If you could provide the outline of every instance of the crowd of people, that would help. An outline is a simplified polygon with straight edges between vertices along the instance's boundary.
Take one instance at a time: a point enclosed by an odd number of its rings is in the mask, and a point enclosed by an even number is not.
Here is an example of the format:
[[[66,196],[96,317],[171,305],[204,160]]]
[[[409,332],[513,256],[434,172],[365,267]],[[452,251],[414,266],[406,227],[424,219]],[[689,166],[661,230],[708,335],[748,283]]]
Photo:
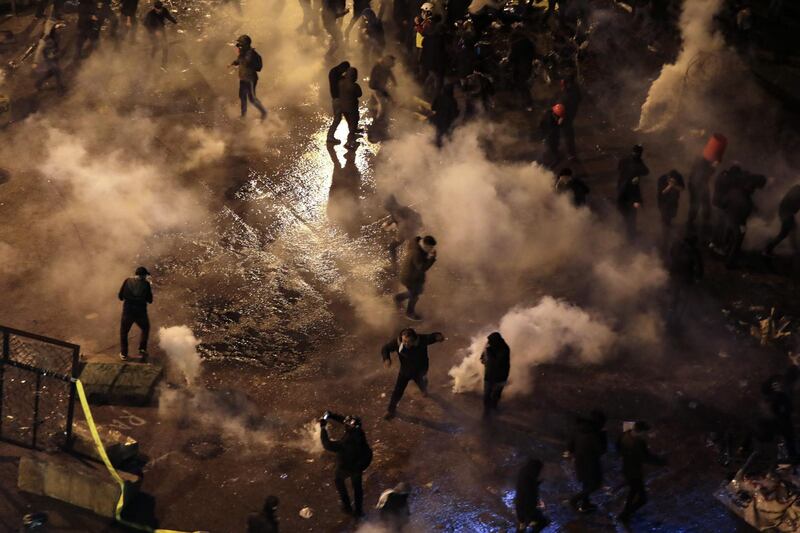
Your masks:
[[[510,109],[541,110],[540,119],[530,129],[539,164],[553,171],[555,193],[566,195],[577,209],[589,209],[590,187],[573,169],[581,153],[576,127],[584,96],[582,65],[592,31],[586,20],[590,4],[584,0],[550,1],[545,8],[529,1],[490,3],[470,11],[470,1],[422,2],[415,0],[382,1],[377,9],[370,0],[353,0],[350,9],[344,0],[298,0],[304,14],[299,30],[314,34],[323,28],[330,40],[323,53],[330,64],[341,58],[356,30],[364,63],[370,66],[367,87],[373,92],[373,125],[388,126],[394,113],[395,67],[401,61],[415,77],[431,107],[427,113],[438,146],[443,146],[459,123]],[[765,176],[745,170],[738,162],[722,168],[728,139],[715,133],[685,174],[673,168],[656,179],[662,250],[671,278],[670,318],[679,321],[691,286],[704,277],[703,249],[721,256],[729,268],[738,267],[748,221],[755,211],[754,194],[768,185]],[[429,271],[437,262],[436,237],[420,234],[423,226],[420,214],[393,196],[386,200],[389,259],[404,290],[394,296],[394,303],[409,321],[423,320],[417,309]],[[358,517],[364,516],[363,473],[371,464],[372,452],[359,417],[326,412],[320,420],[322,447],[337,456],[334,482],[344,513]],[[605,414],[598,409],[576,419],[574,433],[566,447],[581,489],[569,502],[581,514],[597,510],[590,497],[604,485],[603,460],[608,448]],[[446,340],[442,332],[422,333],[406,327],[380,349],[381,358],[388,369],[396,352],[400,367],[384,418],[393,420],[408,383],[413,380],[423,396],[428,396],[428,347]],[[74,54],[81,59],[97,48],[102,27],[112,41],[135,38],[140,15],[138,0],[123,0],[117,14],[109,0],[79,0]],[[356,151],[362,133],[362,76],[348,59],[329,67],[327,88],[331,99],[332,121],[327,133],[328,146],[341,143],[335,136],[343,119],[348,127],[345,149]],[[618,519],[625,523],[646,503],[645,464],[664,465],[666,460],[650,452],[647,443],[648,423],[626,422],[616,445],[628,493]],[[616,206],[627,239],[639,240],[640,213],[647,202],[642,192],[642,180],[650,175],[643,146],[638,144],[618,159]],[[146,268],[141,267],[121,287],[118,299],[123,300],[120,358],[129,359],[128,334],[134,323],[143,330],[138,353],[146,360],[149,328],[147,305],[154,301]],[[490,334],[480,360],[484,366],[484,417],[491,417],[498,408],[513,360],[512,350],[499,331]],[[519,471],[515,497],[518,531],[541,531],[550,522],[540,508],[542,461],[531,457]],[[38,89],[53,78],[60,91],[66,90],[59,64],[63,1],[55,0],[52,16],[34,50]],[[237,68],[242,118],[252,104],[264,120],[269,114],[255,93],[263,61],[248,34],[237,38],[238,57],[230,66]],[[411,487],[403,482],[383,493],[378,503],[381,520],[393,531],[401,531],[408,522]],[[178,22],[161,0],[155,0],[142,17],[154,58],[160,50],[162,66],[168,62],[166,22]],[[764,389],[774,416],[766,423],[770,432],[783,438],[792,456],[796,455],[790,408],[780,384]],[[767,258],[789,236],[797,248],[796,216],[800,208],[800,185],[794,185],[784,196],[779,206],[780,230],[762,250]],[[248,518],[248,532],[277,532],[278,497],[269,496],[262,511]],[[543,104],[532,93],[535,76],[556,85],[556,96]],[[684,193],[689,194],[686,226],[675,222]],[[327,432],[330,421],[341,425],[345,436],[334,441]],[[49,0],[40,0],[38,14],[43,17]],[[536,46],[547,33],[547,49]]]

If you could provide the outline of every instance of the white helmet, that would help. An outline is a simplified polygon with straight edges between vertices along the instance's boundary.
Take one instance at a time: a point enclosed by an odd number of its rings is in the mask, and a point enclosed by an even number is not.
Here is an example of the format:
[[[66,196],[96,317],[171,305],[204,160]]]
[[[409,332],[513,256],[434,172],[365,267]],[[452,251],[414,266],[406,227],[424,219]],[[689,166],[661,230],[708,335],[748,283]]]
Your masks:
[[[434,9],[434,4],[430,2],[426,2],[422,4],[421,8],[420,8],[422,12],[427,13],[432,13]]]

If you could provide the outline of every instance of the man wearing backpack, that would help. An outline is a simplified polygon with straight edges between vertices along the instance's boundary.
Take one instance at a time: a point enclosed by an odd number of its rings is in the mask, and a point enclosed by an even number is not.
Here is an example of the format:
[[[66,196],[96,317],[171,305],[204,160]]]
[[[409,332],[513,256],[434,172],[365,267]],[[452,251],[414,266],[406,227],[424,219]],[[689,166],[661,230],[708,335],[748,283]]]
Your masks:
[[[252,41],[248,35],[241,35],[236,42],[236,46],[239,51],[237,58],[232,62],[231,66],[238,66],[239,82],[239,96],[241,104],[241,117],[244,118],[247,112],[247,105],[248,99],[261,113],[261,120],[265,119],[267,115],[267,111],[256,96],[256,87],[258,79],[258,72],[262,70],[263,64],[261,56],[251,47]]]
[[[368,443],[359,418],[354,416],[345,416],[330,412],[326,412],[320,420],[321,432],[321,440],[324,450],[336,453],[335,485],[341,500],[342,509],[345,513],[359,518],[363,516],[363,495],[362,474],[370,464],[372,460],[373,453]],[[345,433],[341,439],[333,441],[328,437],[327,424],[330,419],[336,421],[344,425]],[[353,502],[352,506],[345,482],[349,477],[353,487]]]

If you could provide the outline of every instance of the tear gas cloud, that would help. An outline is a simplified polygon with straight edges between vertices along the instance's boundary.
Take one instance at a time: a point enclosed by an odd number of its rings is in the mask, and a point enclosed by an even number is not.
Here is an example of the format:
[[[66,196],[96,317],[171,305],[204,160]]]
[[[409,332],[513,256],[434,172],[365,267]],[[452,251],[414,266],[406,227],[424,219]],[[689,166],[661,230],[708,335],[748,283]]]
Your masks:
[[[511,348],[511,366],[507,393],[512,396],[530,391],[533,387],[532,369],[541,364],[564,360],[580,364],[597,364],[609,355],[617,339],[617,334],[604,322],[586,311],[568,303],[548,296],[543,298],[533,307],[512,309],[502,317],[496,328],[487,328],[473,338],[462,362],[448,372],[453,379],[453,391],[457,393],[482,390],[483,378],[483,366],[479,360],[486,343],[486,336],[493,331],[499,331]]]
[[[188,387],[194,387],[201,371],[201,358],[197,351],[197,347],[200,343],[188,326],[174,326],[166,328],[162,326],[159,330],[159,346],[166,354],[169,367],[180,374]]]

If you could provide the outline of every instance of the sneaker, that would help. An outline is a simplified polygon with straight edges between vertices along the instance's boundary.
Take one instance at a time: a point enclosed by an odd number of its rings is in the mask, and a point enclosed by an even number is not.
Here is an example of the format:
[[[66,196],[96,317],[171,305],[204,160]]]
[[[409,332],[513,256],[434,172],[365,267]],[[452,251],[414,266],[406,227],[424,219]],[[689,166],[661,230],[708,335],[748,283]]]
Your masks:
[[[128,356],[121,353],[120,352],[119,356],[122,361],[128,361],[129,359],[129,357]]]
[[[326,140],[326,144],[331,145],[337,145],[341,143],[342,142],[337,139],[333,138],[330,138]]]
[[[417,322],[422,321],[422,317],[416,313],[412,313],[406,312],[405,316],[408,320],[415,321]]]
[[[387,411],[384,416],[383,415],[384,420],[391,420],[395,417],[395,413],[392,411]]]

